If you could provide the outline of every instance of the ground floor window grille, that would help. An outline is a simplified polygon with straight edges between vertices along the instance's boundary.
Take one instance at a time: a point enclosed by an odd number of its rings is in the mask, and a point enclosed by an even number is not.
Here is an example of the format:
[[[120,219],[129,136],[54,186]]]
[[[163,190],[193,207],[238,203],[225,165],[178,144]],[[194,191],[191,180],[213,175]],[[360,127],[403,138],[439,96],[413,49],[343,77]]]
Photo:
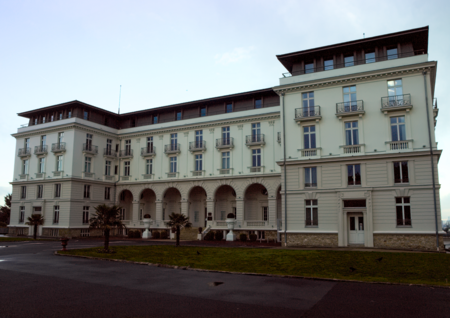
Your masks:
[[[50,229],[49,231],[49,235],[52,237],[58,237],[59,235],[59,229]]]
[[[307,200],[305,201],[306,205],[306,218],[305,225],[308,226],[318,226],[318,200]]]
[[[82,229],[81,232],[81,237],[89,237],[90,235],[90,230],[88,229]]]
[[[397,222],[397,226],[411,226],[411,212],[410,201],[410,197],[397,197],[396,200],[396,210]]]

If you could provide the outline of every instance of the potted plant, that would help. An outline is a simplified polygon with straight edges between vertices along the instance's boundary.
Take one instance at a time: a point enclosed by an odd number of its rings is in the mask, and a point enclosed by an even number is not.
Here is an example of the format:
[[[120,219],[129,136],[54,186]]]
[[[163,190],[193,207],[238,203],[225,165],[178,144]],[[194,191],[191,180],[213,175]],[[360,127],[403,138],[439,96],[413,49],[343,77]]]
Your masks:
[[[152,222],[151,215],[149,214],[145,214],[143,218],[144,226],[145,226],[145,230],[142,235],[142,239],[143,238],[147,239],[152,238],[152,235],[150,231],[149,232],[149,228]]]
[[[227,235],[226,237],[226,241],[234,241],[236,240],[236,236],[233,231],[234,227],[235,227],[236,223],[235,215],[233,213],[229,213],[227,216],[226,222],[227,226],[230,231]]]

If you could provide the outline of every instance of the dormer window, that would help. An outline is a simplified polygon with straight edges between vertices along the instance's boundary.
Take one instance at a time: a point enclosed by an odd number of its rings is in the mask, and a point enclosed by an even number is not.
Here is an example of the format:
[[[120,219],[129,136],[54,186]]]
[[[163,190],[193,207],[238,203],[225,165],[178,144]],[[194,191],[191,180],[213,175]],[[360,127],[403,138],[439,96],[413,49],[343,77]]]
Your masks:
[[[314,71],[314,63],[307,63],[309,64],[305,64],[305,74],[309,73],[313,73]]]
[[[206,107],[202,107],[200,110],[200,116],[202,117],[206,116],[206,109],[207,111]]]
[[[156,115],[154,116],[153,117],[153,124],[157,124],[158,122],[158,116]]]
[[[256,99],[255,102],[255,109],[263,108],[262,107],[262,100],[260,99]]]
[[[177,121],[182,120],[182,112],[181,111],[177,111],[176,114],[176,119]]]
[[[88,112],[86,111],[84,111],[84,116],[82,117],[86,120],[88,120]]]

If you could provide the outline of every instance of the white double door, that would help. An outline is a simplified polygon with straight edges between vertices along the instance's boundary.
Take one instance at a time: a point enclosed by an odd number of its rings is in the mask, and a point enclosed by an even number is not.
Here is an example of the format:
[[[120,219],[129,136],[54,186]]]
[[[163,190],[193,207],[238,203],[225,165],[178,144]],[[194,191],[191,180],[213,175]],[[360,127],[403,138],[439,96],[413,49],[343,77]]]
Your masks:
[[[348,217],[349,227],[348,225],[349,233],[349,244],[364,244],[364,217],[361,215],[351,215]]]

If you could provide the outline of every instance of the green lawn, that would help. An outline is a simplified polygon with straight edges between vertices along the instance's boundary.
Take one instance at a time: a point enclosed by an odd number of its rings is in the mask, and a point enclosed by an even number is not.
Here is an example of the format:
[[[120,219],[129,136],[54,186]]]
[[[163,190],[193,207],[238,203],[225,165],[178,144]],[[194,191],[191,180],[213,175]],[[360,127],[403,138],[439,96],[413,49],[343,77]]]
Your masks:
[[[28,238],[22,237],[24,238],[10,237],[0,237],[0,243],[3,242],[8,242],[25,241],[34,241],[34,239],[32,238]],[[53,241],[50,239],[38,239],[35,241]]]
[[[113,249],[117,252],[113,254],[97,253],[98,248],[71,250],[59,254],[80,255],[96,257],[173,265],[212,270],[259,273],[324,278],[331,278],[372,282],[389,282],[415,284],[425,284],[450,286],[450,255],[433,253],[402,253],[380,252],[292,250],[270,249],[202,247],[146,246],[120,246]],[[354,272],[350,271],[350,267],[356,268]],[[382,256],[381,262],[376,260]],[[201,255],[196,255],[198,250]]]

